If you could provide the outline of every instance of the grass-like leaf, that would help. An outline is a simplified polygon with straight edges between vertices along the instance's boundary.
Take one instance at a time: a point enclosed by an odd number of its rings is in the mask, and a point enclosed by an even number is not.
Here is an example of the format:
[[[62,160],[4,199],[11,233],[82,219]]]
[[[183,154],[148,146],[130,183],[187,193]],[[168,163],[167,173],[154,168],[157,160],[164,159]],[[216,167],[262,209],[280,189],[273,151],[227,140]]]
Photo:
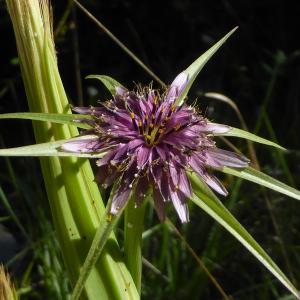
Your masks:
[[[176,105],[180,105],[182,104],[190,89],[197,76],[204,66],[215,53],[235,31],[238,27],[235,27],[220,40],[209,49],[196,60],[184,71],[188,76],[188,82],[180,97],[176,100]]]
[[[110,92],[113,96],[116,94],[116,88],[120,87],[124,88],[122,84],[119,83],[119,82],[112,78],[106,75],[90,75],[85,78],[87,79],[96,79],[101,81],[104,85]]]
[[[285,148],[276,143],[266,139],[258,136],[247,131],[241,129],[235,128],[230,126],[230,130],[228,132],[222,133],[215,133],[212,135],[217,136],[226,136],[243,138],[255,142],[278,148],[282,150],[286,150]],[[213,123],[214,124],[218,125],[219,124]]]
[[[76,115],[71,114],[47,113],[34,113],[23,112],[19,113],[14,113],[0,114],[0,119],[27,119],[37,121],[46,121],[54,123],[62,124],[73,125],[80,128],[87,129],[91,128],[88,124],[77,122],[76,119],[91,119],[91,116],[87,115],[76,114]]]
[[[221,171],[224,173],[236,176],[253,182],[271,189],[296,199],[300,201],[300,191],[296,190],[296,189],[289,186],[267,175],[260,171],[254,169],[250,167],[248,167],[244,169],[235,169],[228,167],[224,167]]]
[[[227,230],[255,256],[277,279],[292,293],[300,300],[299,292],[297,290],[289,280],[275,263],[256,241],[253,238],[248,232],[236,219],[226,208],[221,202],[207,186],[193,173],[190,177],[192,183],[195,196],[191,199],[195,204],[201,208]]]
[[[81,153],[69,152],[61,150],[60,148],[64,143],[74,141],[81,141],[86,139],[90,140],[94,138],[94,139],[98,139],[98,136],[94,135],[86,135],[75,138],[60,140],[56,141],[38,144],[20,147],[10,148],[4,149],[0,149],[0,156],[16,156],[39,157],[51,157],[55,156],[60,157],[71,157],[94,158],[100,158],[104,156],[106,152],[104,151],[100,153]]]

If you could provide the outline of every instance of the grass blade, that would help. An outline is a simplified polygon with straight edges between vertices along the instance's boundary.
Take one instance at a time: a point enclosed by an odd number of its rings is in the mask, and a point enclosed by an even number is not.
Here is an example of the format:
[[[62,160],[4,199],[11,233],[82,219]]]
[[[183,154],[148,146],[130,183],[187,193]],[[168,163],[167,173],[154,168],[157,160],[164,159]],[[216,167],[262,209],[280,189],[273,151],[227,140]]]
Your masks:
[[[300,191],[285,184],[260,171],[253,169],[255,168],[248,167],[244,169],[240,170],[241,169],[235,169],[228,167],[224,167],[224,168],[220,170],[224,173],[236,176],[269,188],[278,192],[286,195],[298,200],[300,200]]]
[[[14,113],[0,114],[0,119],[26,119],[40,121],[46,121],[54,123],[62,124],[73,125],[80,128],[87,129],[92,128],[87,124],[81,123],[77,121],[76,123],[76,119],[91,119],[91,116],[87,115],[76,114],[76,115],[71,114],[55,113],[31,113],[23,112],[21,113]]]
[[[247,131],[237,128],[231,127],[231,125],[229,131],[228,131],[224,133],[215,133],[212,135],[217,136],[225,136],[243,138],[255,142],[266,145],[275,147],[282,150],[286,150],[285,148],[276,143],[266,139],[258,136]],[[219,124],[213,123],[211,123],[217,125]]]
[[[113,96],[116,94],[116,88],[120,87],[125,89],[119,82],[112,78],[106,75],[90,75],[85,78],[87,79],[96,79],[101,81],[104,85],[110,92]]]
[[[220,40],[209,49],[196,60],[184,71],[188,76],[188,82],[180,97],[176,100],[176,105],[180,105],[183,104],[184,100],[186,97],[191,87],[197,76],[202,69],[209,60],[216,52],[225,42],[236,30],[239,27],[235,27]]]
[[[280,269],[275,263],[256,241],[253,238],[248,232],[235,218],[226,208],[221,202],[197,176],[194,174],[190,176],[192,183],[195,196],[191,200],[213,218],[221,225],[227,230],[265,266],[285,287],[299,299],[300,299],[300,295],[298,291]]]
[[[96,153],[84,153],[68,152],[60,150],[60,146],[67,142],[74,141],[81,141],[85,139],[89,140],[92,138],[98,139],[98,137],[93,135],[88,135],[84,136],[78,137],[77,138],[61,140],[52,142],[38,144],[34,145],[4,149],[0,149],[0,156],[12,156],[16,157],[16,156],[39,157],[71,157],[92,158],[100,158],[104,156],[106,152]]]

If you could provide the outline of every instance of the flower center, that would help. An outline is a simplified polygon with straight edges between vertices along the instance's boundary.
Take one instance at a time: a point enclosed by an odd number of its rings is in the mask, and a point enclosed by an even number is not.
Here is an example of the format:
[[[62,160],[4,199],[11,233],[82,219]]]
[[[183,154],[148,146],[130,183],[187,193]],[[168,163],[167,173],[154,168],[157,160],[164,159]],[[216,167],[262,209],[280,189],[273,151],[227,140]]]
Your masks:
[[[166,132],[166,126],[168,122],[171,118],[172,113],[175,111],[175,105],[173,104],[166,108],[162,102],[159,106],[157,99],[156,98],[153,102],[152,112],[147,114],[143,115],[136,116],[133,112],[129,113],[132,120],[134,128],[143,136],[147,147],[151,147],[155,145],[159,144]],[[180,126],[175,126],[173,129],[177,131]]]

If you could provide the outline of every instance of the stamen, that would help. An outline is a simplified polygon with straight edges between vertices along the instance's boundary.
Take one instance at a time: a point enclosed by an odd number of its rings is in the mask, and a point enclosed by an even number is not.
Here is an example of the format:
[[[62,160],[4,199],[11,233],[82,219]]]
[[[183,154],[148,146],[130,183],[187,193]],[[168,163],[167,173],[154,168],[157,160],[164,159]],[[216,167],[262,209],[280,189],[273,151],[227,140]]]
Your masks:
[[[176,124],[178,125],[174,126],[174,130],[177,131],[180,129],[181,125],[182,124]]]

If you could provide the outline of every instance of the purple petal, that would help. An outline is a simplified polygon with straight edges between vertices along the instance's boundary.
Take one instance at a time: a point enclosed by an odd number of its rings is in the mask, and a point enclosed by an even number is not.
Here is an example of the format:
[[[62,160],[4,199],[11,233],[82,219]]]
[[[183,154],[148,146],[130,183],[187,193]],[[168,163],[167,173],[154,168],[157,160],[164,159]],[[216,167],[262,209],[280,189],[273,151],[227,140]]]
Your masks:
[[[136,149],[139,146],[146,143],[144,142],[146,141],[139,139],[135,139],[131,141],[128,144],[128,150],[132,150]]]
[[[117,148],[115,156],[114,156],[112,161],[110,162],[115,161],[113,162],[118,162],[122,161],[125,157],[123,156],[126,156],[128,147],[128,144],[119,144],[121,145]]]
[[[227,196],[228,194],[227,190],[225,188],[219,180],[214,176],[207,173],[202,176],[201,176],[207,185],[209,186],[217,192],[222,195]]]
[[[152,150],[150,148],[146,147],[140,147],[137,152],[137,165],[139,169],[142,169],[148,161],[150,156],[150,154]]]
[[[155,149],[157,153],[162,161],[166,161],[167,157],[168,157],[168,153],[169,151],[166,145],[158,145],[160,146],[156,146]]]
[[[104,165],[106,166],[99,167],[99,169],[96,175],[96,181],[101,184],[102,184],[103,187],[106,188],[110,186],[115,182],[117,178],[120,174],[118,173],[117,169],[112,166]]]
[[[179,188],[180,191],[184,196],[188,198],[189,197],[192,195],[192,189],[191,184],[186,174],[185,170],[181,169],[180,171]]]
[[[204,165],[203,167],[204,159],[200,159],[198,155],[194,154],[190,157],[189,162],[189,164],[192,169],[197,173],[200,175],[202,175],[204,171],[203,172]]]
[[[110,211],[111,214],[116,215],[120,209],[122,209],[128,200],[131,191],[131,187],[130,189],[129,186],[124,183],[121,182],[119,187],[116,191],[113,197],[111,206]]]
[[[180,193],[177,193],[177,191],[172,191],[170,188],[170,194],[172,202],[177,213],[182,223],[185,223],[189,221],[189,214],[188,207]]]
[[[128,89],[124,89],[126,88],[120,86],[116,86],[115,89],[117,95],[124,96],[126,94],[127,90]]]
[[[109,152],[102,158],[96,161],[96,165],[99,167],[104,166],[102,165],[107,165],[112,159],[115,155],[117,151],[117,149],[114,149]]]
[[[85,135],[87,136],[82,136],[69,141],[61,145],[61,148],[66,151],[70,152],[83,153],[89,153],[103,151],[103,144],[100,140],[99,137],[90,135]]]
[[[91,112],[91,108],[89,107],[73,107],[72,110],[73,111],[80,114],[90,114]]]
[[[165,203],[161,194],[159,190],[155,188],[153,190],[153,196],[155,208],[156,211],[160,222],[164,222],[165,218]]]
[[[206,159],[207,157],[205,164],[211,167],[215,167],[217,168],[226,166],[231,167],[242,168],[248,166],[249,162],[251,161],[242,155],[238,154],[228,151],[216,148],[212,148],[214,149],[207,149],[206,152]]]
[[[145,176],[138,178],[138,182],[136,186],[135,195],[135,203],[136,207],[139,207],[141,204],[146,195],[146,193],[149,187],[149,183],[147,177]]]
[[[168,93],[166,97],[167,101],[173,101],[178,97],[179,97],[186,86],[186,85],[188,81],[188,75],[184,72],[182,72],[176,77],[170,86]]]
[[[153,174],[153,180],[155,184],[158,188],[165,202],[167,202],[169,199],[169,185],[168,181],[169,173],[168,173],[164,170],[162,165],[159,165],[154,168],[152,172]]]
[[[178,188],[179,181],[179,177],[180,167],[176,166],[175,165],[172,161],[169,163],[169,167],[170,177],[175,187],[177,186]]]
[[[203,127],[202,131],[206,132],[210,132],[218,134],[227,133],[230,129],[231,131],[231,127],[226,125],[214,123],[208,123]]]

